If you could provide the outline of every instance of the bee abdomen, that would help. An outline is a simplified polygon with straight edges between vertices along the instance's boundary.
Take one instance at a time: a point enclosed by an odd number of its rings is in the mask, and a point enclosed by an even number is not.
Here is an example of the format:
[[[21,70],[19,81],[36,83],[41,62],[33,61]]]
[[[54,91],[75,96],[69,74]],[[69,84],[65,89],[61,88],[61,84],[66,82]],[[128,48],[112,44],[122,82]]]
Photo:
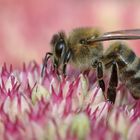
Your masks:
[[[125,69],[122,73],[123,74],[120,74],[121,81],[125,83],[127,88],[129,89],[132,95],[135,99],[139,99],[140,97],[140,59],[137,57],[135,57],[135,59],[131,64],[127,65]]]
[[[110,64],[113,63],[111,62],[115,60],[117,63],[120,71],[121,71],[127,67],[127,66],[132,64],[135,60],[136,56],[134,52],[124,44],[120,42],[116,42],[112,44],[107,50],[104,55],[104,62],[106,67],[110,67]]]
[[[132,96],[136,99],[139,99],[140,97],[140,74],[139,77],[134,77],[130,79],[130,82],[127,82],[126,85],[130,91]]]
[[[132,65],[136,63],[138,62],[134,62],[138,60],[135,58],[137,58],[134,52],[131,50],[127,48],[126,49],[125,51],[123,47],[122,50],[122,52],[120,52],[118,57],[116,61],[117,61],[119,68],[122,69],[126,67],[128,67],[128,68],[131,67],[130,65]],[[128,73],[133,73],[131,69],[131,68],[130,69],[129,71],[128,69]]]
[[[135,56],[135,58],[133,55],[133,60],[131,57],[131,61],[126,61],[130,59],[128,58],[126,58],[125,61],[125,65],[123,68],[120,64],[119,66],[119,62],[118,65],[119,69],[123,79],[127,79],[125,80],[132,78],[130,77],[135,77],[133,76],[137,74],[136,73],[140,70],[140,59],[139,58]],[[127,55],[130,56],[132,55]]]

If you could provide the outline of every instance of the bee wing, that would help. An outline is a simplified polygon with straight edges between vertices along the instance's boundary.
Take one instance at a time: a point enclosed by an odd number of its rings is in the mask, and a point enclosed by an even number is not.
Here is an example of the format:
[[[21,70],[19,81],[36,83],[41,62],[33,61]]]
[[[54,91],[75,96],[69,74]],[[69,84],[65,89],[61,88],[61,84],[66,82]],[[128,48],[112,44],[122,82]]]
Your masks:
[[[87,40],[87,43],[92,43],[102,41],[117,40],[133,40],[140,39],[140,29],[129,29],[127,30],[121,30],[109,32],[107,32],[100,36],[96,38],[92,37]]]

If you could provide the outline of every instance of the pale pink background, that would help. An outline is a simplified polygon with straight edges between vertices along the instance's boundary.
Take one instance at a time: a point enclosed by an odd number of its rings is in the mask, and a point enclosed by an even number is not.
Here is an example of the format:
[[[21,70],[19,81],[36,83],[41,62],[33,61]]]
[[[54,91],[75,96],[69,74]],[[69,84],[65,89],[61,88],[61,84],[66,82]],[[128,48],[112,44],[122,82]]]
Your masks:
[[[21,66],[23,61],[27,63],[32,60],[36,60],[39,63],[41,63],[46,51],[50,50],[49,42],[51,38],[52,34],[60,30],[64,30],[67,32],[73,28],[83,26],[87,26],[100,27],[102,31],[109,31],[121,29],[136,28],[140,28],[140,2],[133,0],[128,1],[126,0],[123,1],[119,0],[103,0],[105,1],[97,0],[98,1],[92,0],[0,0],[0,65],[5,62],[9,64],[12,63],[16,67]],[[140,56],[139,47],[140,41],[129,41],[130,46],[132,46],[136,53]]]

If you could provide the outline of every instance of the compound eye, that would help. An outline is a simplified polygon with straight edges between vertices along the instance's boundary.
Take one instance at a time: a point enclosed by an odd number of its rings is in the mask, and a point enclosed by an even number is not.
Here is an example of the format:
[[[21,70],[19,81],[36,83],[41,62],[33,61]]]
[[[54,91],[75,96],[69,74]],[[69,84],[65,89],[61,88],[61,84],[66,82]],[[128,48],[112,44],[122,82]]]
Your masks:
[[[57,42],[55,48],[55,52],[57,57],[61,57],[61,56],[63,49],[65,49],[66,46],[64,40],[61,40]]]

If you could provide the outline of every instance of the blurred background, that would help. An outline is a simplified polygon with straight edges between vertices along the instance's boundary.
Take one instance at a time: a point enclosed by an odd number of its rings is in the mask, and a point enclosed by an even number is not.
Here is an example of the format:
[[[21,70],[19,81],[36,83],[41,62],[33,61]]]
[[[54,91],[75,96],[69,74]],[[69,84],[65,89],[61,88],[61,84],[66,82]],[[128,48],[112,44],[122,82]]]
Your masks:
[[[87,26],[99,27],[102,32],[124,29],[133,28],[140,28],[140,2],[137,0],[130,1],[124,0],[125,1],[117,0],[64,0],[11,0],[0,0],[0,66],[5,62],[11,64],[15,67],[21,66],[23,62],[29,63],[32,60],[36,60],[40,64],[42,63],[42,59],[46,52],[50,50],[49,42],[53,34],[61,30],[65,30],[67,34],[67,32],[76,27]],[[128,44],[133,48],[136,53],[140,56],[140,41],[128,41]]]

